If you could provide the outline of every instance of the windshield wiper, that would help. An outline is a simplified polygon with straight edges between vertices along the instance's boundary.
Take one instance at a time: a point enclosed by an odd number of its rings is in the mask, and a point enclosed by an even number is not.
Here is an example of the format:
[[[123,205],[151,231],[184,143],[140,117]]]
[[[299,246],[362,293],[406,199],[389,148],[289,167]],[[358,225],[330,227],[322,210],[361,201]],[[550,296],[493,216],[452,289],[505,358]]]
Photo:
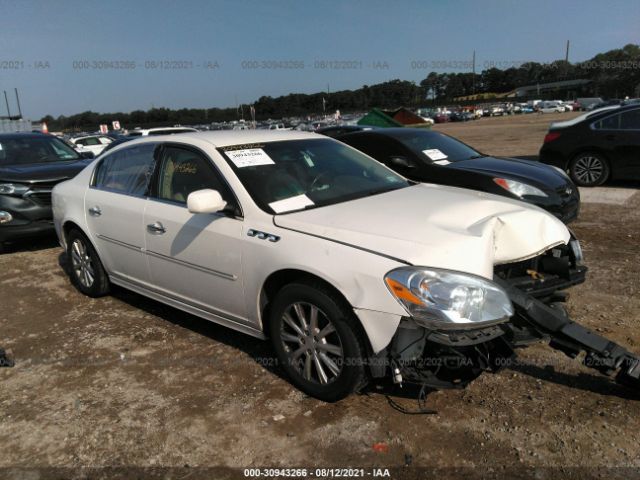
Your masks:
[[[468,159],[475,159],[487,157],[487,155],[483,154],[479,154],[475,155],[468,157]]]

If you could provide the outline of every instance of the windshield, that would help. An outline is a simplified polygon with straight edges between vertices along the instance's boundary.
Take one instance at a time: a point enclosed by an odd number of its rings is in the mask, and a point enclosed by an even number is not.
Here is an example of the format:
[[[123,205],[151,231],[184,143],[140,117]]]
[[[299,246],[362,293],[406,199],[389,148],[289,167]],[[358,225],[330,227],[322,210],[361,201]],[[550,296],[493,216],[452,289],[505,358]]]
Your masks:
[[[62,161],[71,161],[80,159],[80,157],[74,149],[55,137],[42,135],[44,136],[38,137],[32,136],[4,138],[0,139],[0,165],[18,165]]]
[[[441,133],[432,131],[424,131],[409,130],[397,132],[394,137],[418,156],[430,163],[443,164],[484,156],[482,154],[461,142]]]
[[[345,145],[329,139],[314,139],[312,140],[296,140],[232,146],[219,149],[235,172],[245,188],[259,207],[269,213],[281,213],[329,205],[409,186],[407,181],[369,157]]]

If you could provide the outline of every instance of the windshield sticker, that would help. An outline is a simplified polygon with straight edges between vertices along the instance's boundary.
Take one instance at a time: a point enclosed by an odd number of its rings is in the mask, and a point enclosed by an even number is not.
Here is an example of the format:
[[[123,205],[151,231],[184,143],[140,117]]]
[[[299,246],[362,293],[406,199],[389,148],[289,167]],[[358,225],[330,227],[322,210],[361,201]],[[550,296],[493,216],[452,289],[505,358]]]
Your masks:
[[[304,194],[300,195],[281,200],[269,203],[269,207],[276,213],[280,213],[297,210],[303,209],[308,206],[312,206],[316,204]]]
[[[234,164],[237,168],[241,168],[264,165],[276,164],[267,154],[262,148],[252,148],[250,149],[245,149],[229,151],[224,152]]]
[[[434,164],[443,165],[449,165],[451,162],[445,159],[441,160],[438,160],[433,162]]]
[[[434,161],[440,160],[444,160],[448,158],[449,157],[438,149],[428,149],[422,151],[428,158]]]

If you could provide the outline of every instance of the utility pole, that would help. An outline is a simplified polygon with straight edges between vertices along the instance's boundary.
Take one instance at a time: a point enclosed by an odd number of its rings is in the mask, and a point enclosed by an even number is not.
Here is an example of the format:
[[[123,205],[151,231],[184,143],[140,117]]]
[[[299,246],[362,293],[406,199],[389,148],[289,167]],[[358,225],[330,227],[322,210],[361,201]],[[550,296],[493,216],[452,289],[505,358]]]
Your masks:
[[[14,88],[16,97],[17,106],[19,115],[22,120],[22,114],[21,109],[18,92],[17,88]]]
[[[568,62],[569,56],[570,42],[568,39],[566,43],[566,47],[565,62],[569,63]]]
[[[474,49],[473,53],[472,62],[472,94],[475,95],[475,70],[476,56],[476,52]]]
[[[8,114],[9,117],[11,117],[11,115],[8,101],[6,89],[4,92],[5,101]]]

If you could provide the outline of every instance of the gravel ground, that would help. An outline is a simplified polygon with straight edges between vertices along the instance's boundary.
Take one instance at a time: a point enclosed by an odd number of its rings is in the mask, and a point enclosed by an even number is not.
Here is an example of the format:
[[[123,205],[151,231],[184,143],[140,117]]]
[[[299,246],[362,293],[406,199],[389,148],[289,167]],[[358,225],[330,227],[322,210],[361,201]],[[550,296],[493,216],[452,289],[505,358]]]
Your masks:
[[[268,344],[199,319],[121,289],[102,299],[87,299],[72,288],[60,265],[65,260],[54,239],[44,239],[0,256],[0,347],[10,349],[17,365],[0,371],[0,478],[48,478],[155,475],[159,478],[242,478],[244,467],[363,467],[367,477],[373,467],[389,468],[393,478],[424,478],[437,473],[440,478],[452,478],[462,473],[470,477],[512,477],[536,473],[539,478],[606,476],[610,478],[632,478],[640,473],[640,397],[541,344],[521,352],[519,365],[494,375],[483,375],[464,390],[434,392],[427,397],[427,404],[436,414],[410,416],[390,407],[389,398],[407,409],[416,408],[415,391],[373,391],[328,405],[298,393],[271,365],[271,352]],[[590,270],[588,282],[573,289],[568,308],[574,319],[636,351],[640,351],[640,275],[638,271],[640,228],[640,195],[635,195],[623,205],[584,203],[580,218],[572,227],[583,244]],[[550,120],[572,114],[482,119],[472,123],[435,126],[486,152],[498,155],[535,156]]]

